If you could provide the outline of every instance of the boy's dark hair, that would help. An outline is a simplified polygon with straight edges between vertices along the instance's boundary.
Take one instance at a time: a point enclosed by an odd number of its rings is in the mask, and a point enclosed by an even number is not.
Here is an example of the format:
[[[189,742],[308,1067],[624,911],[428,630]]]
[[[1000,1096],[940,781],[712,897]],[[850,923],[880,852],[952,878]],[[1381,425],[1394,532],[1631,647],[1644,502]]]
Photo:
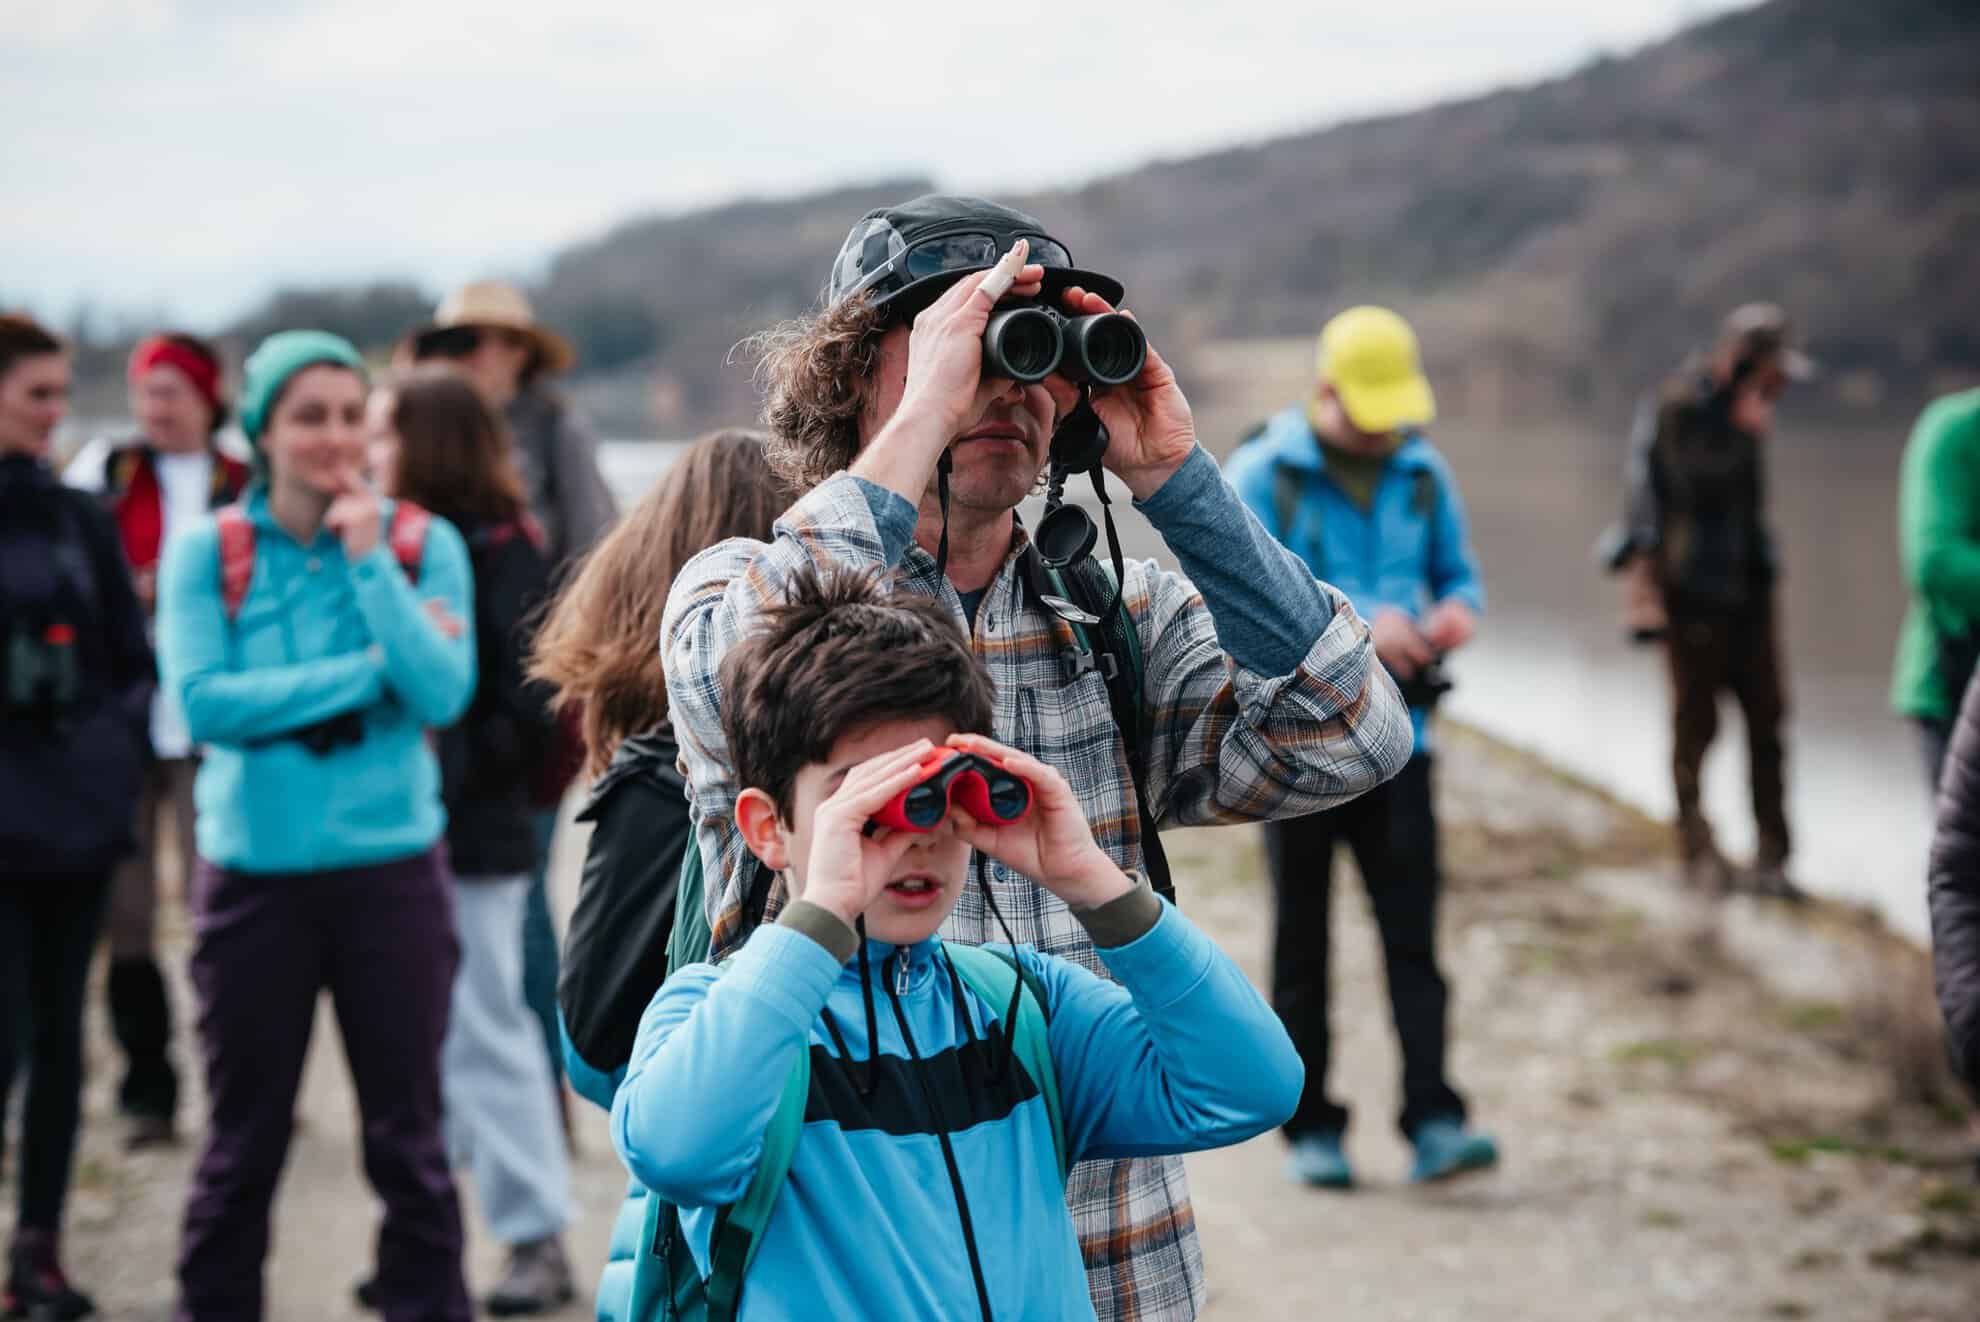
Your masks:
[[[724,731],[739,786],[768,792],[787,822],[791,817],[795,779],[801,766],[826,760],[837,741],[850,730],[879,721],[936,717],[949,719],[960,732],[990,734],[994,694],[992,679],[944,606],[932,598],[886,592],[876,572],[840,567],[802,570],[789,584],[785,604],[769,609],[754,631],[726,654],[720,667]]]

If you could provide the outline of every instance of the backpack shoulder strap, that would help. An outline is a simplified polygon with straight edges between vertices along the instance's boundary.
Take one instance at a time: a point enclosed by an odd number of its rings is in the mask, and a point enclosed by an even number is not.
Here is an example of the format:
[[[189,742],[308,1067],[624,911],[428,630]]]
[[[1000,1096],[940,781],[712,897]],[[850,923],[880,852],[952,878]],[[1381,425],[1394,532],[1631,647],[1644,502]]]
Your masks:
[[[707,961],[713,936],[705,914],[703,863],[698,841],[691,830],[683,856],[674,902],[674,916],[667,949],[667,971],[668,975],[690,964]]]
[[[236,618],[248,593],[253,577],[256,533],[251,519],[238,504],[223,506],[215,515],[219,538],[218,543],[222,600],[226,616],[231,621]]]
[[[810,1082],[809,1042],[785,1078],[783,1090],[768,1126],[758,1166],[742,1198],[719,1212],[711,1240],[705,1292],[708,1322],[734,1322],[744,1281],[787,1177],[801,1133]]]
[[[1302,471],[1286,463],[1274,463],[1273,468],[1273,505],[1279,536],[1282,541],[1290,538],[1294,522],[1300,511],[1305,488],[1305,481]],[[1308,539],[1315,545],[1319,545],[1317,535]]]
[[[151,463],[149,452],[141,445],[113,446],[105,462],[103,496],[113,505],[124,497],[135,482],[138,473]]]
[[[409,501],[399,500],[394,503],[388,534],[388,541],[395,558],[412,584],[418,583],[425,539],[432,516],[423,508]]]
[[[249,466],[217,449],[213,450],[209,484],[209,508],[218,508],[237,500],[253,476]]]
[[[1097,626],[1066,620],[1074,635],[1075,647],[1063,667],[1072,679],[1090,669],[1100,670],[1107,685],[1112,713],[1126,745],[1139,822],[1144,867],[1156,892],[1173,903],[1175,898],[1173,879],[1143,782],[1144,734],[1142,729],[1145,665],[1139,634],[1123,602],[1121,609],[1106,616],[1120,588],[1109,564],[1090,556],[1064,572],[1045,567],[1045,579],[1055,591],[1101,621]]]
[[[1043,987],[1012,953],[945,942],[942,947],[962,980],[999,1013],[1010,1004],[1013,992],[1021,979],[1025,990],[1019,997],[1016,1023],[1006,1030],[1013,1033],[1013,1052],[1038,1087],[1048,1110],[1059,1172],[1063,1184],[1070,1167],[1062,1108],[1048,1036],[1049,1012]]]

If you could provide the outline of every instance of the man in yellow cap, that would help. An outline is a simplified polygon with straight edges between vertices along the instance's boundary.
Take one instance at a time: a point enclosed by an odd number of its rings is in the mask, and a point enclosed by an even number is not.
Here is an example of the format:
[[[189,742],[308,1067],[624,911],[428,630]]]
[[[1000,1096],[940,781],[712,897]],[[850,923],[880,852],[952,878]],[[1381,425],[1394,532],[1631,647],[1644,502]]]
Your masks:
[[[1483,604],[1482,586],[1456,481],[1443,457],[1417,429],[1435,419],[1435,400],[1420,363],[1416,337],[1402,317],[1384,308],[1360,305],[1339,314],[1321,332],[1315,394],[1262,423],[1226,464],[1228,479],[1264,525],[1370,620],[1376,650],[1411,706],[1416,752],[1397,778],[1340,808],[1264,826],[1277,903],[1273,1001],[1308,1068],[1301,1105],[1286,1127],[1292,1178],[1318,1187],[1348,1189],[1354,1179],[1341,1145],[1349,1112],[1326,1094],[1330,1041],[1327,1006],[1331,861],[1337,842],[1351,847],[1377,916],[1404,1065],[1401,1128],[1416,1150],[1412,1179],[1432,1181],[1495,1164],[1495,1140],[1467,1127],[1465,1103],[1445,1077],[1447,990],[1435,956],[1436,909],[1440,882],[1432,791],[1431,711],[1448,684],[1440,660],[1470,640]]]

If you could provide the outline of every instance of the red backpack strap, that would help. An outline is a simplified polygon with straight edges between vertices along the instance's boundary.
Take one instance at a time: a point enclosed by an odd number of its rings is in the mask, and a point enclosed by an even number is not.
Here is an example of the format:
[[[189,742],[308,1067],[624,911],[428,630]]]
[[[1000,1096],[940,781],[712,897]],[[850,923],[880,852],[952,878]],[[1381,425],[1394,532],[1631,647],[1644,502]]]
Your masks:
[[[431,517],[430,513],[421,507],[408,501],[400,500],[394,502],[388,538],[392,552],[411,583],[418,585],[423,548]]]
[[[219,537],[221,591],[225,613],[230,621],[236,618],[248,592],[253,576],[256,534],[252,521],[240,505],[227,505],[215,513]]]

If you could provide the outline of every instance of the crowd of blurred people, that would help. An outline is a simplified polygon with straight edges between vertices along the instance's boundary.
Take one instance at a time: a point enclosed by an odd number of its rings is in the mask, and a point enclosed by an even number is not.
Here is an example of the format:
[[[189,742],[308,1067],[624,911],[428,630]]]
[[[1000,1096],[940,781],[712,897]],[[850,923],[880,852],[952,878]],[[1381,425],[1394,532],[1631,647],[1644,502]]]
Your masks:
[[[1329,1092],[1330,873],[1337,845],[1351,849],[1374,909],[1403,1063],[1399,1124],[1422,1182],[1492,1167],[1500,1153],[1448,1076],[1448,989],[1439,963],[1435,708],[1485,609],[1483,575],[1456,475],[1426,433],[1437,411],[1412,328],[1390,309],[1354,306],[1325,323],[1310,395],[1259,424],[1220,466],[1201,445],[1176,377],[1153,348],[1129,389],[985,377],[979,347],[992,312],[1019,302],[1105,317],[1122,301],[1121,282],[1079,267],[1037,219],[977,199],[930,196],[868,214],[832,264],[821,309],[760,336],[767,431],[723,430],[696,441],[622,520],[599,468],[596,437],[552,382],[575,358],[514,287],[486,280],[455,290],[379,364],[336,335],[298,327],[253,347],[233,389],[219,348],[180,331],[141,340],[127,368],[134,429],[55,462],[70,369],[63,342],[27,317],[0,316],[0,1107],[25,1066],[8,1315],[79,1319],[94,1306],[64,1273],[60,1235],[79,1125],[86,987],[100,941],[128,1145],[174,1144],[185,1120],[156,915],[175,882],[193,925],[189,971],[206,1097],[177,1270],[181,1320],[262,1317],[272,1212],[319,998],[329,992],[357,1096],[365,1173],[384,1210],[356,1298],[394,1322],[472,1316],[454,1171],[465,1168],[507,1265],[481,1296],[497,1316],[556,1310],[578,1293],[574,1265],[607,1252],[564,1242],[574,1214],[564,1082],[607,1109],[634,1170],[645,1142],[619,1123],[650,1005],[683,962],[735,956],[766,923],[810,922],[796,869],[774,867],[742,818],[736,739],[789,739],[789,713],[733,711],[730,657],[782,603],[851,568],[955,621],[996,697],[990,734],[1063,774],[1101,855],[1172,898],[1159,825],[1263,820],[1276,911],[1270,1001],[1306,1073],[1284,1131],[1292,1180],[1348,1190],[1347,1107]],[[1780,308],[1751,304],[1647,400],[1629,449],[1626,516],[1608,549],[1633,635],[1669,656],[1679,862],[1700,891],[1796,899],[1785,805],[1785,691],[1764,468],[1777,398],[1812,370]],[[1980,1088],[1980,605],[1980,403],[1969,393],[1928,409],[1906,454],[1900,488],[1903,560],[1913,594],[1894,685],[1942,798],[1931,890],[1942,994],[1963,1076]],[[1205,1295],[1178,1141],[1072,1165],[1065,1194],[1098,1317],[1193,1318]],[[1080,408],[1106,428],[1104,460],[1179,562],[1047,562],[1014,510],[1039,482],[1058,425]],[[1103,972],[1107,932],[1037,879],[982,851],[942,931],[971,945],[1000,938]],[[1743,711],[1760,850],[1744,869],[1722,857],[1700,805],[1699,772],[1728,691]],[[635,1177],[597,1294],[601,1318],[646,1315],[658,1198]],[[561,962],[546,883],[559,803],[580,777],[591,837]],[[719,1273],[705,1226],[698,1270]]]

